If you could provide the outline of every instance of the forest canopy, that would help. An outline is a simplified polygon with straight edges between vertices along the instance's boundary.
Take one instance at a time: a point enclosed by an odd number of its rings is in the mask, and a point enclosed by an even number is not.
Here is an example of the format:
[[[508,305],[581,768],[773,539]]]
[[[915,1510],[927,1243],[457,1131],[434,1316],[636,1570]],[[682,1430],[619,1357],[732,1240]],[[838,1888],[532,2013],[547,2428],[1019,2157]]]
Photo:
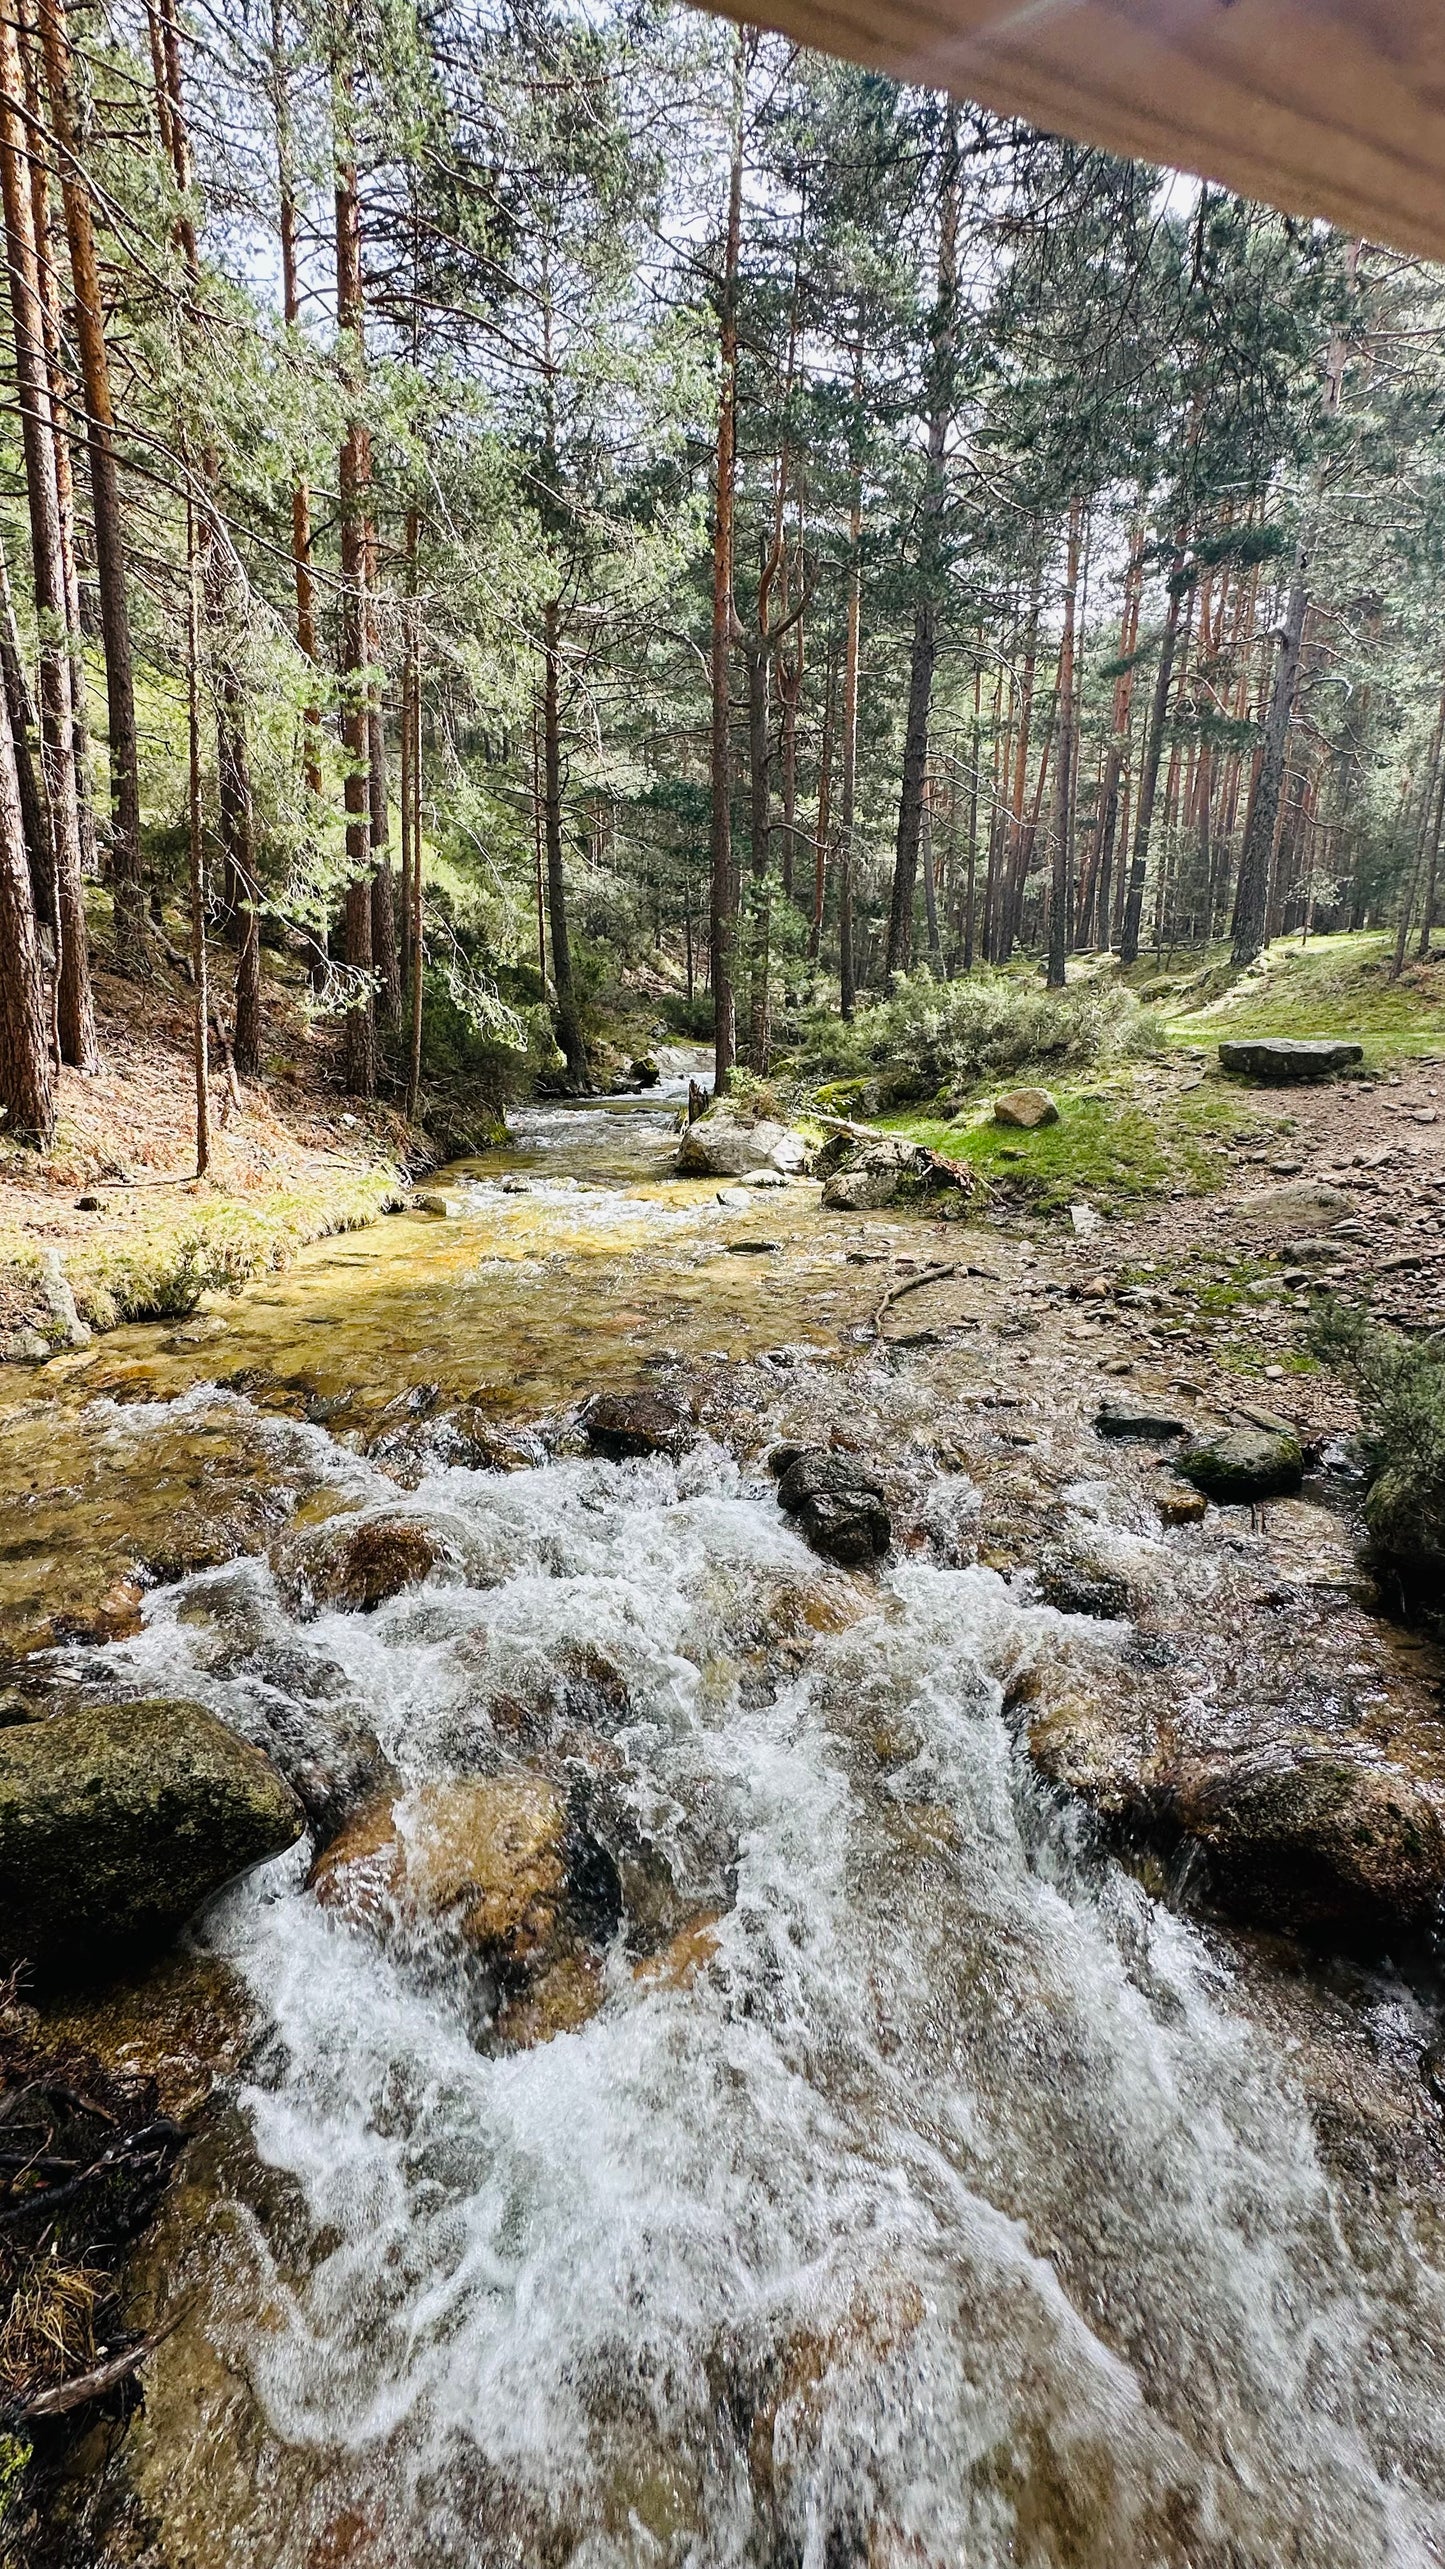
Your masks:
[[[91,950],[139,981],[181,944],[203,1042],[248,1079],[266,1067],[266,950],[305,965],[314,1007],[342,1019],[347,1087],[421,1106],[431,1069],[464,1060],[497,1089],[598,1077],[620,994],[640,992],[673,1032],[715,1041],[719,1085],[916,980],[1038,967],[1048,983],[1225,938],[1242,965],[1283,932],[1384,923],[1429,950],[1445,789],[1441,275],[1425,263],[674,7],[582,11],[535,0],[108,6],[22,0],[3,35],[0,155],[9,269],[0,496],[0,1096],[7,1135],[48,1138],[58,1062],[94,1062]]]

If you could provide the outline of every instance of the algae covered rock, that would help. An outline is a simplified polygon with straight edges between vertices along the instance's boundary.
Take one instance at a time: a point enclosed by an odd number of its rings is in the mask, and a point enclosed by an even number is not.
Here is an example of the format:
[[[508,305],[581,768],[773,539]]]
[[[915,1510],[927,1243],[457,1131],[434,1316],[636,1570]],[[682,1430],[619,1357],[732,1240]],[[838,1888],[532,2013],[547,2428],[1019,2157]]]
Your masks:
[[[993,1121],[1010,1128],[1031,1131],[1059,1122],[1059,1106],[1050,1091],[1036,1087],[1023,1087],[1002,1094],[994,1100]]]
[[[1437,1801],[1410,1775],[1321,1748],[1240,1756],[1223,1764],[1188,1766],[1167,1780],[1160,1798],[1161,1814],[1207,1851],[1212,1892],[1223,1907],[1266,1923],[1311,1933],[1324,1929],[1377,1933],[1391,1925],[1422,1922],[1438,1903],[1445,1881],[1445,1828]]]
[[[1303,1473],[1303,1450],[1294,1435],[1251,1427],[1238,1427],[1198,1439],[1174,1456],[1174,1469],[1207,1497],[1221,1503],[1245,1503],[1292,1495],[1299,1490]]]
[[[25,1959],[40,1968],[103,1972],[137,1946],[163,1942],[203,1900],[235,1876],[292,1845],[304,1831],[301,1807],[267,1758],[196,1703],[159,1699],[127,1704],[96,1703],[0,1731],[0,1958],[11,1964]]]

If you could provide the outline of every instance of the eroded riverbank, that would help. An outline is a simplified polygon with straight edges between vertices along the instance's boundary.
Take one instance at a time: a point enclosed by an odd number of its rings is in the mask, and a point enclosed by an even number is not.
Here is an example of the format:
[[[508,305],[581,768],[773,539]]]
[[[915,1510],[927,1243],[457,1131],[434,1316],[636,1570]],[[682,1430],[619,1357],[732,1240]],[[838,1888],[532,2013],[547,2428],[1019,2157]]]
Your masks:
[[[1088,1803],[1041,1778],[1033,1732],[1068,1706],[1098,1755],[1231,1760],[1340,1742],[1431,1798],[1441,1781],[1431,1663],[1373,1617],[1353,1573],[1347,1501],[1326,1476],[1271,1509],[1167,1526],[1152,1451],[1093,1434],[1109,1343],[1039,1296],[1039,1248],[990,1228],[823,1216],[812,1187],[765,1192],[744,1213],[658,1174],[666,1119],[634,1106],[542,1121],[514,1159],[448,1173],[458,1215],[411,1218],[306,1259],[275,1302],[247,1304],[210,1345],[131,1331],[8,1422],[14,1630],[61,1579],[112,1597],[110,1629],[15,1670],[18,1683],[194,1698],[263,1743],[365,1732],[402,1799],[530,1776],[613,1867],[616,1900],[574,1955],[587,1985],[569,2020],[504,2029],[449,1925],[397,1936],[317,1901],[301,1849],[225,1896],[201,1931],[245,2054],[223,2080],[143,2268],[139,2317],[175,2315],[111,2480],[121,2534],[173,2569],[323,2569],[326,2563],[599,2562],[1428,2562],[1445,2539],[1440,2111],[1420,2071],[1436,2025],[1426,1942],[1336,1960],[1198,1909],[1197,1861],[1150,1846],[1113,1858]],[[778,1440],[833,1438],[878,1465],[896,1541],[877,1575],[821,1564],[778,1509],[765,1457]],[[430,1544],[431,1571],[363,1615],[297,1589],[293,1561],[335,1521],[410,1525]],[[615,1465],[588,1452],[574,1415],[587,1392],[637,1378],[685,1384],[702,1424],[690,1452]],[[933,1342],[881,1349],[871,1327],[886,1284],[932,1256],[967,1270],[897,1306]],[[1115,1584],[1105,1617],[1040,1601],[1049,1561]],[[166,2039],[179,2086],[194,2034],[169,1982]],[[144,2011],[109,2004],[111,2038],[144,2045]],[[69,1495],[39,1480],[59,1452]]]

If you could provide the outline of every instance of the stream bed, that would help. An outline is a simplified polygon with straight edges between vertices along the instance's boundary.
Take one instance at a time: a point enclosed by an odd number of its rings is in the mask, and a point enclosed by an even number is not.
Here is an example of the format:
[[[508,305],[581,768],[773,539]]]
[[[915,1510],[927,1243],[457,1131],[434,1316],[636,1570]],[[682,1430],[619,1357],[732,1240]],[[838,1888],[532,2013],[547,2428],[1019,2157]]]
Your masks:
[[[1421,1973],[1310,1960],[1279,1940],[1216,1928],[1147,1868],[1127,1868],[1031,1767],[1010,1710],[1030,1669],[1139,1667],[1131,1628],[1044,1606],[1001,1528],[1084,1523],[1199,1653],[1200,1687],[1238,1686],[1239,1598],[1259,1590],[1268,1538],[1237,1510],[1164,1532],[1130,1458],[1100,1460],[1061,1349],[1046,1363],[1012,1324],[1022,1245],[969,1226],[975,1265],[936,1348],[885,1355],[869,1335],[882,1284],[938,1249],[922,1226],[824,1215],[808,1184],[735,1207],[670,1176],[672,1098],[534,1110],[506,1153],[445,1173],[454,1215],[411,1215],[308,1253],[207,1343],[127,1329],[7,1419],[5,1474],[31,1540],[6,1552],[4,1603],[64,1582],[79,1507],[119,1566],[215,1493],[266,1520],[237,1559],[182,1546],[111,1637],[54,1638],[49,1681],[200,1700],[263,1744],[296,1723],[364,1730],[411,1811],[467,1779],[543,1776],[607,1858],[613,1905],[565,2008],[510,2028],[450,1931],[379,1935],[309,1889],[305,1844],[223,1895],[196,1931],[197,1965],[244,2032],[136,2277],[143,2311],[172,2318],[116,2464],[163,2569],[1005,2569],[1371,2569],[1445,2561],[1445,2246],[1438,2109],[1418,2076],[1434,2000]],[[886,1464],[901,1538],[876,1576],[820,1562],[779,1510],[764,1457],[775,1440],[834,1431]],[[363,1615],[298,1585],[294,1548],[369,1516],[425,1532],[432,1573]],[[698,1388],[704,1430],[687,1453],[609,1463],[556,1427],[597,1387],[644,1379]],[[1389,1636],[1297,1615],[1289,1667],[1359,1666],[1388,1694]],[[1276,1511],[1275,1548],[1348,1560],[1347,1534],[1323,1506]],[[464,1401],[508,1444],[503,1470],[454,1459],[434,1426]]]

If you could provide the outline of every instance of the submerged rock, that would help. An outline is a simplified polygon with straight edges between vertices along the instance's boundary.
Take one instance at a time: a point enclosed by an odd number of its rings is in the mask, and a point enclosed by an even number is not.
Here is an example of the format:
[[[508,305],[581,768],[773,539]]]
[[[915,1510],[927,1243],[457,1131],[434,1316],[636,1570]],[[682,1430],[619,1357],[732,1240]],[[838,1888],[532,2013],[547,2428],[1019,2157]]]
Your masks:
[[[1051,1092],[1039,1087],[1023,1087],[996,1097],[992,1116],[995,1122],[1014,1129],[1033,1130],[1055,1123],[1059,1120],[1059,1107]]]
[[[813,1156],[806,1135],[772,1118],[750,1120],[725,1101],[711,1107],[688,1126],[680,1141],[676,1165],[680,1175],[735,1179],[765,1166],[789,1176],[805,1174]]]
[[[1364,1048],[1359,1042],[1335,1038],[1258,1037],[1223,1041],[1217,1046],[1222,1070],[1247,1075],[1270,1084],[1328,1077],[1362,1061]]]
[[[1303,1451],[1297,1439],[1290,1434],[1242,1426],[1198,1439],[1174,1456],[1177,1472],[1214,1501],[1244,1503],[1291,1495],[1299,1490],[1303,1473]]]
[[[782,1472],[777,1493],[782,1509],[795,1518],[807,1542],[817,1552],[848,1566],[873,1562],[887,1551],[891,1538],[891,1525],[881,1482],[858,1457],[830,1449],[811,1449],[796,1455]]]
[[[292,1845],[304,1831],[301,1807],[268,1759],[198,1704],[160,1699],[127,1704],[90,1703],[52,1718],[0,1730],[0,1957],[49,1967],[104,1972],[135,1945],[162,1943],[202,1901],[233,1877]]]
[[[630,1391],[595,1394],[582,1411],[581,1424],[592,1448],[614,1460],[660,1453],[677,1456],[695,1443],[697,1429],[692,1413],[682,1396],[662,1387],[642,1386]]]
[[[313,1868],[312,1887],[322,1904],[375,1931],[446,1927],[511,1988],[538,1979],[578,1946],[610,1936],[621,1912],[616,1869],[595,1842],[576,1829],[558,1789],[538,1774],[518,1773],[481,1780],[458,1780],[421,1785],[399,1799],[381,1798],[356,1816]]]
[[[1128,1618],[1131,1601],[1128,1579],[1098,1563],[1067,1552],[1057,1551],[1041,1554],[1036,1574],[1039,1591],[1043,1601],[1060,1612],[1110,1621]]]
[[[409,1587],[422,1584],[443,1557],[444,1546],[420,1520],[408,1517],[342,1517],[284,1548],[274,1563],[280,1583],[299,1613],[315,1613],[326,1607],[348,1612],[369,1612]]]

